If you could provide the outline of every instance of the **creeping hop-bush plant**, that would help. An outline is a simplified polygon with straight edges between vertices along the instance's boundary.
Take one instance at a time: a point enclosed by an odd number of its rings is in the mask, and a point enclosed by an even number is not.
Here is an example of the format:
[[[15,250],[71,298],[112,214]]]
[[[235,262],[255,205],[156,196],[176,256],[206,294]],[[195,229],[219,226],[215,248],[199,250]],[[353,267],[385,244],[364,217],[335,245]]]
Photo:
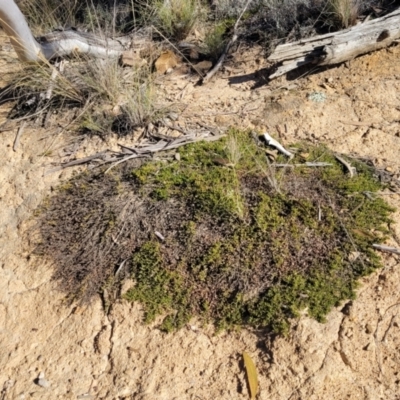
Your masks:
[[[315,160],[332,164],[325,168],[296,167],[277,170],[268,162],[264,150],[248,132],[231,131],[227,137],[217,142],[202,142],[185,146],[179,150],[180,156],[164,161],[119,165],[106,175],[98,171],[83,173],[62,185],[43,205],[38,215],[37,253],[53,259],[56,277],[61,288],[74,298],[89,300],[97,293],[113,286],[124,274],[131,277],[136,284],[125,295],[126,300],[139,302],[143,305],[145,322],[152,322],[158,315],[163,317],[162,328],[168,331],[179,328],[195,316],[222,329],[243,326],[270,326],[277,332],[287,332],[291,322],[302,310],[322,322],[331,308],[354,296],[358,278],[381,266],[381,262],[371,245],[385,240],[392,210],[377,193],[383,187],[375,176],[373,168],[355,160],[349,160],[359,173],[350,179],[343,166],[327,148],[301,144],[297,146],[301,155],[296,156],[293,162],[297,164]]]

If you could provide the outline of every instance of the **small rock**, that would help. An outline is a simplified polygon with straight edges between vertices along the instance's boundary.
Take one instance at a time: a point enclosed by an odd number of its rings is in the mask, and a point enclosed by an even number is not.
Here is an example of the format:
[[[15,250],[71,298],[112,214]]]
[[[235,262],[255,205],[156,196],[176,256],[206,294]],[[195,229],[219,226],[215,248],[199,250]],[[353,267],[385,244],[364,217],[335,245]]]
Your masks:
[[[389,166],[385,168],[385,171],[389,172],[393,172],[393,168]]]
[[[50,382],[43,378],[39,379],[38,378],[37,383],[38,385],[44,388],[46,388],[50,387]]]
[[[333,83],[333,77],[329,77],[327,80],[328,83]]]
[[[366,324],[366,328],[365,326],[366,332],[368,334],[372,334],[374,330],[371,324],[370,323]]]
[[[42,370],[38,376],[38,377],[35,381],[36,384],[41,387],[46,388],[50,387],[50,383],[49,381],[45,379],[45,375],[43,371]]]
[[[176,159],[174,160],[180,161],[181,159],[180,153],[175,153],[174,158]]]

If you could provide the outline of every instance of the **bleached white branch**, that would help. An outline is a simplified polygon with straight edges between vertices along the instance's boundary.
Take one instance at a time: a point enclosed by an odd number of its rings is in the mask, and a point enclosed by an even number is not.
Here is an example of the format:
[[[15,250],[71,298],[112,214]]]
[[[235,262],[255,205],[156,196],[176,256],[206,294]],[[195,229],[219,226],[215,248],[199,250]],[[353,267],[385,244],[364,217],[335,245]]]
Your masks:
[[[103,39],[93,35],[72,30],[57,32],[47,35],[40,42],[35,39],[28,25],[24,16],[14,1],[15,0],[0,0],[0,24],[8,36],[20,60],[24,62],[35,62],[52,59],[56,57],[65,57],[74,54],[83,54],[100,58],[111,57],[119,57],[122,53],[125,50],[119,41],[108,39]]]
[[[293,154],[284,148],[279,142],[274,139],[266,132],[263,135],[267,144],[274,147],[279,151],[287,156],[291,158],[293,157]]]

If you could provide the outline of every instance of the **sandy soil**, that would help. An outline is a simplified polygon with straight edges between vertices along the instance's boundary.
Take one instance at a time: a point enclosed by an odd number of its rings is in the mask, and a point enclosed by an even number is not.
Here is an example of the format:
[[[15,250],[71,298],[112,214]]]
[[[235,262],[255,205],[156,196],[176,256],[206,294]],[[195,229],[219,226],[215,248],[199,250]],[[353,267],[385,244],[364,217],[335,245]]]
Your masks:
[[[68,132],[58,135],[37,126],[25,129],[17,151],[12,151],[17,125],[11,124],[9,129],[0,133],[0,399],[103,399],[178,400],[249,399],[241,353],[246,350],[257,364],[260,383],[259,399],[331,399],[400,400],[400,316],[400,268],[394,256],[384,256],[385,268],[362,281],[357,299],[331,311],[326,324],[320,324],[304,316],[294,324],[293,333],[287,338],[274,338],[262,333],[247,331],[214,335],[211,328],[202,327],[194,322],[175,334],[165,334],[141,323],[141,306],[120,301],[114,304],[106,316],[99,298],[89,307],[68,306],[53,281],[51,266],[32,256],[24,234],[33,211],[52,188],[72,172],[48,173],[52,163],[65,159],[65,147],[69,137]],[[392,47],[310,76],[289,81],[284,78],[251,91],[260,80],[265,63],[261,49],[241,49],[210,85],[194,86],[195,79],[177,74],[168,75],[160,83],[160,93],[187,106],[178,120],[182,127],[189,118],[214,127],[234,125],[268,131],[286,144],[300,140],[323,142],[335,150],[371,158],[378,166],[391,169],[396,180],[400,173],[400,47]],[[0,53],[0,70],[16,67],[15,61],[5,45]],[[76,155],[83,156],[104,144],[84,142]],[[307,98],[313,92],[323,92],[327,99],[319,104]],[[0,107],[0,124],[4,121],[10,108],[9,104]],[[399,195],[390,195],[387,200],[400,209]],[[400,238],[400,223],[393,227]],[[40,372],[43,386],[37,385]],[[399,211],[394,218],[400,219]],[[399,246],[394,239],[392,245]]]

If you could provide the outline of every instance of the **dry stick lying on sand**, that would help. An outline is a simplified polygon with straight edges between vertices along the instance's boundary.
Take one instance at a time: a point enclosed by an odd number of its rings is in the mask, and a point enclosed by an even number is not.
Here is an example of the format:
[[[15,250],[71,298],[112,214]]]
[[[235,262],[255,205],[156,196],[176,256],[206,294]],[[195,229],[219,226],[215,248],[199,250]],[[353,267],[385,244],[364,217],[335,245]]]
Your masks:
[[[225,47],[223,52],[216,64],[207,74],[200,82],[204,84],[208,82],[221,67],[231,47],[236,41],[238,37],[237,29],[240,21],[247,9],[251,1],[252,0],[248,0],[237,20],[234,26],[233,32],[233,36],[232,37]]]
[[[395,247],[384,246],[386,245],[373,244],[372,247],[383,252],[391,253],[393,254],[400,255],[400,249],[394,248]]]
[[[20,138],[24,130],[26,123],[26,121],[23,121],[21,125],[18,129],[13,145],[13,151],[16,152],[18,147]]]
[[[299,167],[328,167],[333,165],[331,163],[321,162],[304,162],[306,163],[298,164],[271,164],[271,166],[279,168],[290,167],[290,168]]]

